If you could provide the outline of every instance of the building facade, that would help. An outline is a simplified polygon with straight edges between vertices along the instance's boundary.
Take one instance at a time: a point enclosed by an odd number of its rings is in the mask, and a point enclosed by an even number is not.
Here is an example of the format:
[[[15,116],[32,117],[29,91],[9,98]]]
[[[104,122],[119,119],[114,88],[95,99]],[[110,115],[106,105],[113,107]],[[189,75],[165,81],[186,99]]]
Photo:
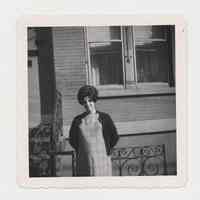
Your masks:
[[[78,104],[76,96],[79,88],[87,83],[96,86],[99,91],[99,100],[97,103],[97,109],[110,114],[115,123],[120,136],[120,139],[113,154],[113,175],[157,175],[161,174],[172,175],[176,175],[176,105],[175,82],[175,26],[126,26],[84,27],[75,27],[53,27],[49,28],[33,27],[28,29],[28,50],[29,108],[29,126],[31,130],[39,124],[46,122],[53,124],[57,123],[50,134],[54,136],[55,147],[55,151],[59,152],[54,158],[54,174],[57,176],[70,176],[74,174],[72,168],[75,168],[75,161],[74,154],[70,154],[73,150],[68,142],[68,134],[71,122],[74,117],[83,111],[82,107]],[[59,103],[57,107],[55,106],[57,101],[59,95]]]

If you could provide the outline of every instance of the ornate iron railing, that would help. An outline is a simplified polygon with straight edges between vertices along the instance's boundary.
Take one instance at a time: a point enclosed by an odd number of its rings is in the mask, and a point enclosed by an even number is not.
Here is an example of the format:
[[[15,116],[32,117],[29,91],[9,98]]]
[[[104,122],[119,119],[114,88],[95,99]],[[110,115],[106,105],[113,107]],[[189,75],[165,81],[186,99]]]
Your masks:
[[[53,169],[53,158],[51,154],[50,153],[52,149],[51,137],[52,133],[52,125],[50,124],[45,124],[41,123],[41,124],[34,128],[29,130],[29,175],[30,177],[34,177],[51,176]]]
[[[113,172],[114,174],[112,175],[125,176],[143,176],[148,175],[152,176],[159,175],[167,175],[166,155],[165,154],[165,145],[150,145],[148,146],[137,146],[133,147],[115,148],[112,153]]]
[[[29,129],[29,176],[32,177],[41,177],[56,176],[56,168],[55,157],[59,148],[59,138],[62,134],[62,128],[63,124],[62,120],[62,99],[61,95],[57,90],[56,92],[56,98],[53,116],[53,121],[49,121],[41,122],[38,126],[31,129]]]

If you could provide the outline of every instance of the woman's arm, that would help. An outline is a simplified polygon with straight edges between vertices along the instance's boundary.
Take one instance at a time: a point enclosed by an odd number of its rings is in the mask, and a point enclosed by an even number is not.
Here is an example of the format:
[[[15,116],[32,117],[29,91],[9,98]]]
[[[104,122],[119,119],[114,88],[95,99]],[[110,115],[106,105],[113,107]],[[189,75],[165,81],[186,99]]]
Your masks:
[[[110,139],[110,145],[111,149],[116,145],[119,139],[119,135],[118,135],[116,127],[113,121],[109,115],[107,115],[107,122],[109,127]]]
[[[78,144],[78,125],[77,120],[78,119],[74,118],[71,125],[69,133],[69,142],[72,147],[76,150],[77,150]]]

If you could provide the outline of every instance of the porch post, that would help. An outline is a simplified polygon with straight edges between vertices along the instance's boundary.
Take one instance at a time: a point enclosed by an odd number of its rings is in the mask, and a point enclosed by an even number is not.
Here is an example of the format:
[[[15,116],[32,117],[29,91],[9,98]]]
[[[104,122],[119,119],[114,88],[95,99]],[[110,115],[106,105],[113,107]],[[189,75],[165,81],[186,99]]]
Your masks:
[[[47,122],[52,122],[53,118],[54,109],[56,93],[56,87],[55,70],[54,65],[53,46],[52,29],[49,27],[40,27],[36,29],[36,42],[38,49],[38,56],[39,76],[40,93],[41,111],[41,115],[42,121]]]
[[[40,93],[41,111],[41,115],[42,123],[49,124],[51,128],[51,135],[49,135],[50,139],[50,145],[49,154],[50,158],[49,163],[49,168],[51,172],[51,176],[55,176],[56,175],[55,168],[55,157],[54,153],[55,149],[53,127],[54,113],[55,109],[56,93],[56,86],[55,69],[54,64],[53,45],[52,28],[48,27],[40,27],[36,29],[36,42],[38,49],[38,55],[39,77]]]

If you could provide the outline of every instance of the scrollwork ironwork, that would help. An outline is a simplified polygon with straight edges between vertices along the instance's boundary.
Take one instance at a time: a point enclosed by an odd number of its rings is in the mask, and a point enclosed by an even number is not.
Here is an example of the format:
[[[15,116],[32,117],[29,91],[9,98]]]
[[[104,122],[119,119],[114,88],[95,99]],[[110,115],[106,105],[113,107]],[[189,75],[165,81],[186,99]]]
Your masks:
[[[57,90],[56,95],[56,102],[55,104],[53,122],[52,121],[48,122],[41,122],[38,126],[33,128],[29,130],[29,173],[30,177],[52,176],[55,176],[56,165],[55,164],[56,160],[55,159],[55,153],[58,148],[56,148],[58,145],[59,140],[59,136],[62,135],[62,99],[61,95]]]
[[[166,167],[165,150],[165,146],[163,145],[151,145],[147,146],[142,146],[130,147],[116,148],[113,150],[112,157],[113,169],[119,171],[114,173],[117,175],[124,176],[128,176],[149,175],[165,175],[166,173]]]

